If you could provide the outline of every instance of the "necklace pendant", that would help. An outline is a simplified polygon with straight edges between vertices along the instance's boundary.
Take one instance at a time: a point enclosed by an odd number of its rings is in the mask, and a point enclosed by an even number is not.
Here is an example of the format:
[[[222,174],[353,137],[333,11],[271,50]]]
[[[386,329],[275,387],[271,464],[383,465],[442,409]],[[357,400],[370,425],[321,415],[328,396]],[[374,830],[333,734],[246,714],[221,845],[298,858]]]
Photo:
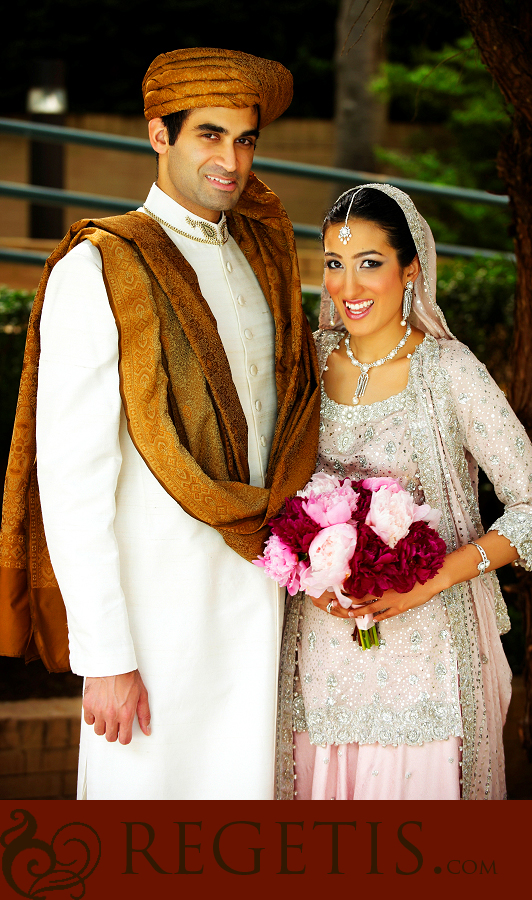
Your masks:
[[[365,372],[363,371],[358,379],[357,385],[353,401],[353,403],[358,403],[360,397],[362,397],[365,392],[368,382],[369,377],[367,371]]]

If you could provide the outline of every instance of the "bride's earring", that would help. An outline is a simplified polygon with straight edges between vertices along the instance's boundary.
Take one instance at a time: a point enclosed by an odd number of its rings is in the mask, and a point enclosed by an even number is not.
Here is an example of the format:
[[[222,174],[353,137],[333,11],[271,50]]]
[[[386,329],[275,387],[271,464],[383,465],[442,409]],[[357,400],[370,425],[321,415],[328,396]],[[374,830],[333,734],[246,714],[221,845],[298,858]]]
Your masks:
[[[333,300],[331,298],[330,305],[330,326],[334,326],[336,319],[336,308]]]
[[[413,290],[413,283],[410,281],[408,281],[405,286],[403,296],[402,312],[402,316],[401,325],[405,326],[411,311],[412,304]]]

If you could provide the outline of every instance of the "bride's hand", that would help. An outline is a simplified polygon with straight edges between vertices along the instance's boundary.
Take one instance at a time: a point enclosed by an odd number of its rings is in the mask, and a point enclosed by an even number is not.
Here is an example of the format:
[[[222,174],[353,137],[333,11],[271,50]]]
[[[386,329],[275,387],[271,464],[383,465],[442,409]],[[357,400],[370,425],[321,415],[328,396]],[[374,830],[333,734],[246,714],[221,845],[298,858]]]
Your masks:
[[[374,621],[378,622],[399,615],[424,604],[441,591],[443,587],[438,584],[437,576],[423,585],[418,582],[409,593],[399,593],[393,590],[386,590],[380,598],[374,595],[367,595],[360,600],[353,600],[357,604],[361,605],[356,612],[357,616],[369,613],[373,614]]]
[[[330,614],[342,618],[353,618],[359,614],[352,609],[344,609],[340,604],[334,592],[326,591],[318,598],[310,597],[314,605],[325,612],[329,612],[327,608],[328,604],[332,602],[332,606],[330,607]],[[346,595],[354,604],[358,604],[361,601],[358,601],[353,597]]]

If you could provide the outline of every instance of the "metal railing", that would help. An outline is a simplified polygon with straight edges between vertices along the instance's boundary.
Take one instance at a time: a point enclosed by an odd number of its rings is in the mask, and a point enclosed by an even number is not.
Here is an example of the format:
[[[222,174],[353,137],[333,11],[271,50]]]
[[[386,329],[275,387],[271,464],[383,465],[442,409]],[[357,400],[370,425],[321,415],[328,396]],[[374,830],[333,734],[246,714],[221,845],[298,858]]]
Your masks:
[[[407,192],[429,195],[448,200],[455,200],[507,207],[510,199],[505,195],[495,195],[484,191],[437,184],[372,173],[307,164],[256,156],[253,165],[254,170],[352,185],[363,184],[369,182],[389,183]],[[13,119],[0,118],[0,132],[46,142],[72,143],[121,151],[153,155],[154,151],[147,139],[120,136]],[[0,182],[0,195],[25,201],[64,206],[68,205],[119,213],[135,209],[142,205],[142,201],[7,182]],[[438,255],[470,257],[480,256],[485,258],[501,256],[515,261],[514,253],[465,246],[436,243]],[[46,258],[46,254],[0,247],[0,258],[6,261],[42,264]],[[295,237],[320,239],[320,227],[293,222]]]

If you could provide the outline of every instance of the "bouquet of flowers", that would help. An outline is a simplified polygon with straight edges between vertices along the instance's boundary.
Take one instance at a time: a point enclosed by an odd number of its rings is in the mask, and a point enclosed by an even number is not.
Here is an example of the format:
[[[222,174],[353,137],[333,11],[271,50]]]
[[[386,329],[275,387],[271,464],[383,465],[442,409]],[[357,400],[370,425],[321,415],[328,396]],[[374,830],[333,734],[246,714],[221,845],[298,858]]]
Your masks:
[[[368,593],[377,597],[390,588],[400,593],[408,593],[417,582],[424,584],[441,569],[447,547],[436,531],[441,514],[426,504],[417,505],[409,493],[393,478],[342,479],[322,472],[313,475],[309,483],[295,497],[287,499],[280,514],[268,523],[272,532],[265,545],[264,554],[253,562],[293,595],[300,590],[317,599],[327,590],[333,591],[342,607],[350,609],[352,601],[346,594],[362,599]],[[356,638],[363,650],[379,643],[372,614],[357,618]]]

